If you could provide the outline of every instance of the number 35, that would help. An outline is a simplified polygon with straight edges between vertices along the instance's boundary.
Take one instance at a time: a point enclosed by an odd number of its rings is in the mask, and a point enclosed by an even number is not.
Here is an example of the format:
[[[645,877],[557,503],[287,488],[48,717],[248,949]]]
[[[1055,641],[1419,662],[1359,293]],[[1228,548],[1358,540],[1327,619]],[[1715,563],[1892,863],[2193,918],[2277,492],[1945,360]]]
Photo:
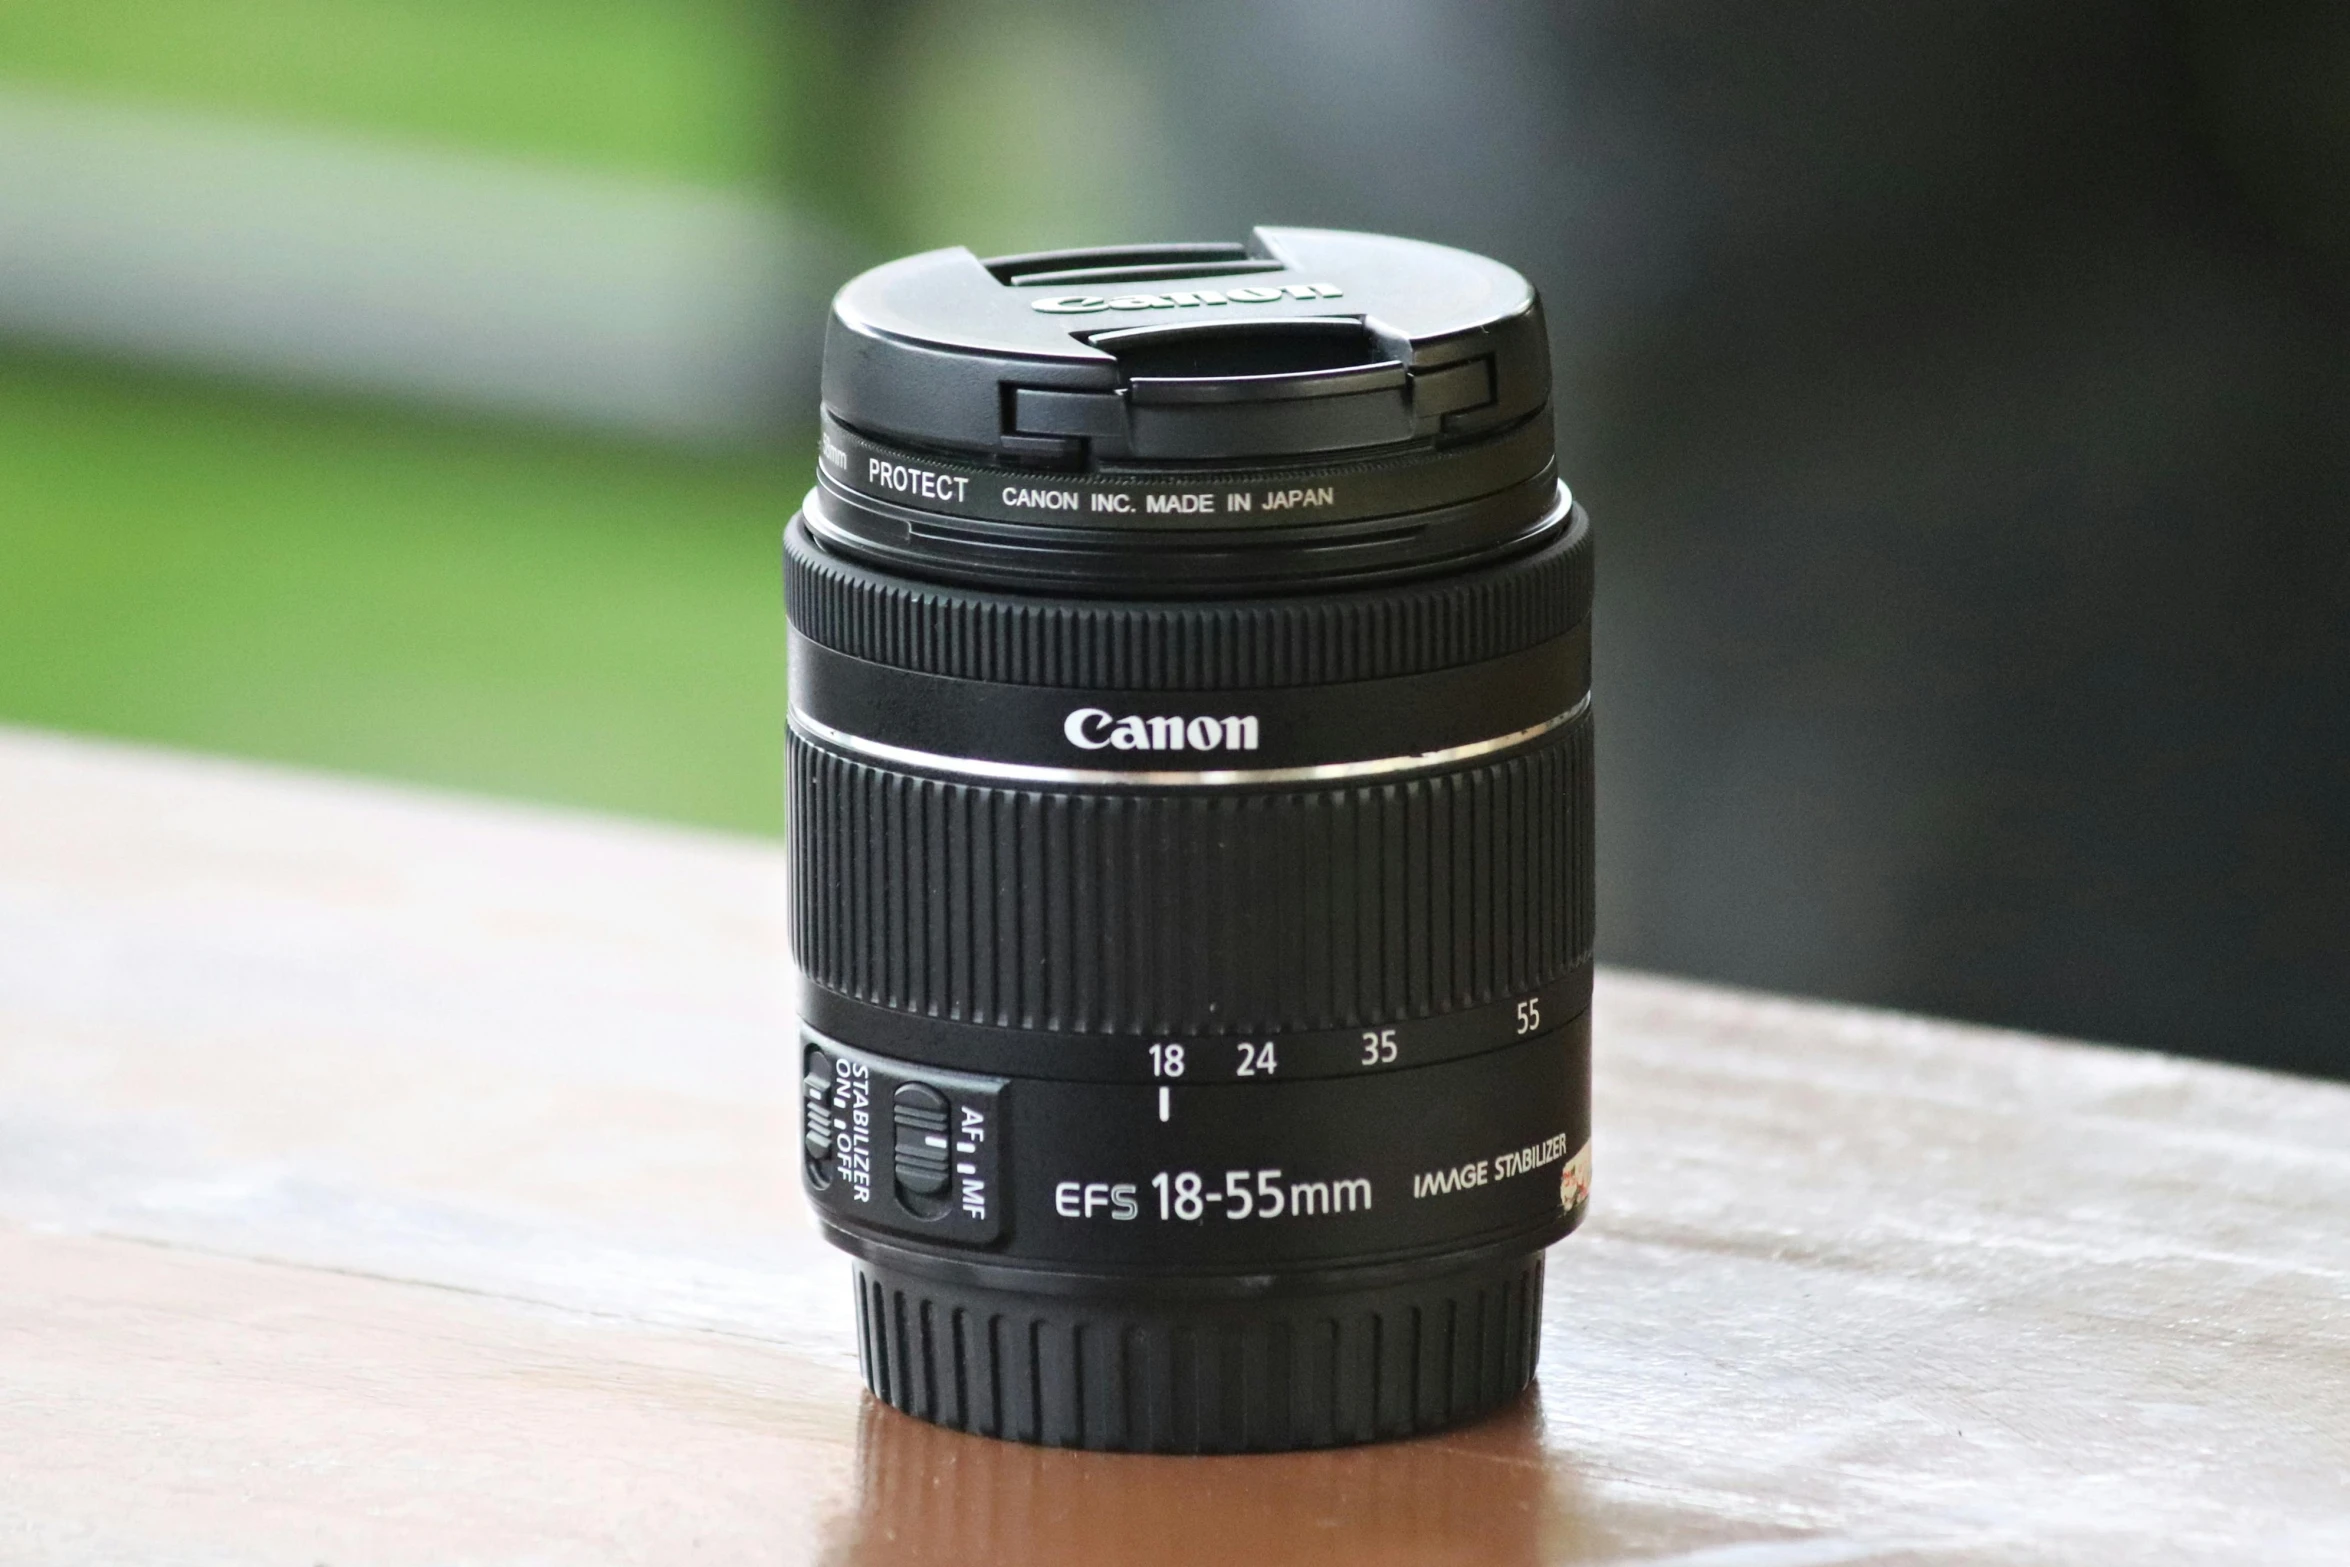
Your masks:
[[[1394,1028],[1375,1031],[1366,1031],[1362,1034],[1363,1052],[1359,1063],[1366,1066],[1388,1064],[1397,1060],[1397,1045]]]

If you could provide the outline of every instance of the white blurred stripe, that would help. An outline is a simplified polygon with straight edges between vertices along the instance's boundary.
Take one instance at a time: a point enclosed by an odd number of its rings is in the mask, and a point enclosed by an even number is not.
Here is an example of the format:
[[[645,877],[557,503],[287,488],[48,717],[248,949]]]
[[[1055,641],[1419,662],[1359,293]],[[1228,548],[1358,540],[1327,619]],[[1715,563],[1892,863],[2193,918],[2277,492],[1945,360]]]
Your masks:
[[[740,439],[775,427],[812,388],[825,299],[846,267],[843,251],[771,206],[720,191],[157,111],[16,88],[0,88],[0,333],[44,342],[696,438]]]

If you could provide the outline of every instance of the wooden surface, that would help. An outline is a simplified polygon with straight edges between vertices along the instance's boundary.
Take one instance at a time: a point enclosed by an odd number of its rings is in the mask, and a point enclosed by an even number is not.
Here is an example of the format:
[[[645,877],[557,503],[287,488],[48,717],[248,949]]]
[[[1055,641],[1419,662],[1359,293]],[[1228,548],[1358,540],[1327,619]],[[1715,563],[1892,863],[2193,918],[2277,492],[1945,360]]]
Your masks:
[[[767,846],[0,731],[0,1559],[10,1563],[1375,1563],[1664,1562],[1743,1567],[1855,1563],[2350,1563],[2350,1090],[1611,974],[1599,988],[1598,1167],[1591,1224],[1554,1252],[1538,1393],[1494,1421],[1410,1445],[1272,1458],[1155,1459],[1042,1452],[934,1431],[862,1400],[852,1359],[844,1264],[815,1238],[796,1192],[780,854]]]

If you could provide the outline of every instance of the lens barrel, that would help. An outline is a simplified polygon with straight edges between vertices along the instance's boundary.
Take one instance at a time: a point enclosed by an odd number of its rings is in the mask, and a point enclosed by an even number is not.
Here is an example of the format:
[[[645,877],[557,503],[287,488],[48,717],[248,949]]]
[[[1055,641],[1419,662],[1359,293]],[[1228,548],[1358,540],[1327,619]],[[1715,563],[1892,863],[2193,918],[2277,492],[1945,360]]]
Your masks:
[[[1514,271],[1455,250],[1375,236],[1263,228],[1247,242],[979,259],[955,249],[892,262],[841,290],[827,336],[819,483],[786,533],[793,937],[801,984],[804,1178],[827,1235],[854,1256],[861,1360],[878,1397],[937,1423],[1033,1443],[1161,1451],[1271,1450],[1399,1436],[1457,1421],[1517,1394],[1534,1373],[1545,1248],[1580,1222],[1588,1188],[1592,910],[1589,525],[1556,477],[1540,306]]]

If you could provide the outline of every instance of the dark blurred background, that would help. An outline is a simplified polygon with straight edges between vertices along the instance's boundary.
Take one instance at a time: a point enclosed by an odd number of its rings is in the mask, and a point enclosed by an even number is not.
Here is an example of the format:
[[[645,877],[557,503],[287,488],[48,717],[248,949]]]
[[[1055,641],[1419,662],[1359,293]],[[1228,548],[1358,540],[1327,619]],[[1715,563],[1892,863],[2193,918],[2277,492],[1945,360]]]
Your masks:
[[[2350,1070],[2350,9],[2323,4],[1537,4],[1527,0],[1203,0],[1157,5],[996,0],[33,0],[0,18],[0,717],[768,833],[780,826],[777,532],[807,478],[815,326],[838,279],[892,252],[962,242],[983,254],[1134,239],[1237,238],[1255,221],[1385,229],[1492,252],[1534,277],[1552,312],[1564,468],[1600,527],[1601,955],[1618,963],[2340,1076]]]

